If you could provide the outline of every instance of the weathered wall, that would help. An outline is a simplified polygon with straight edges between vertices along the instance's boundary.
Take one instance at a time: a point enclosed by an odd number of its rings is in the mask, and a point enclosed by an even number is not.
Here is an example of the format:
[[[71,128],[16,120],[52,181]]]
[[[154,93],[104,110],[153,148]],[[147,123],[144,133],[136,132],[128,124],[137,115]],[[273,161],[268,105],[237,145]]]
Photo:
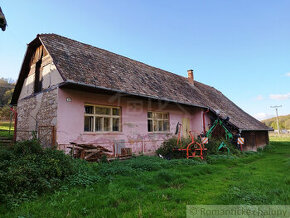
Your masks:
[[[258,151],[256,150],[260,147],[263,147],[269,143],[268,131],[243,131],[241,136],[245,138],[245,143],[243,147],[243,150],[247,151],[251,150],[252,151]]]
[[[31,139],[33,135],[33,131],[38,131],[40,140],[44,146],[51,146],[51,141],[53,137],[53,132],[51,126],[56,126],[57,118],[56,119],[57,113],[57,102],[58,88],[54,88],[54,89],[43,92],[36,95],[18,101],[17,110],[18,114],[17,133],[17,140],[24,140]],[[40,127],[45,126],[47,127]]]
[[[58,97],[57,122],[57,141],[61,149],[65,149],[65,146],[69,144],[69,142],[86,143],[96,143],[108,147],[111,151],[115,142],[125,142],[126,147],[130,147],[134,153],[138,154],[143,153],[152,153],[159,147],[163,140],[175,134],[177,121],[178,122],[182,123],[183,118],[189,118],[190,128],[197,134],[201,133],[203,129],[202,122],[202,108],[185,107],[176,104],[146,101],[131,97],[117,95],[111,96],[113,95],[96,94],[84,92],[65,89],[59,89]],[[116,106],[121,107],[122,132],[106,133],[90,133],[84,132],[84,104],[90,104]],[[149,133],[147,127],[147,112],[150,111],[169,112],[170,131],[167,133]],[[71,102],[66,101],[67,97],[71,98]],[[209,122],[208,118],[206,120],[206,126]]]
[[[44,90],[49,88],[59,83],[63,82],[63,80],[55,66],[52,59],[49,55],[46,55],[42,60],[41,68],[42,78],[42,89]],[[34,93],[35,73],[35,68],[36,64],[32,64],[30,67],[30,71],[27,76],[24,82],[19,99],[22,99],[33,94]]]

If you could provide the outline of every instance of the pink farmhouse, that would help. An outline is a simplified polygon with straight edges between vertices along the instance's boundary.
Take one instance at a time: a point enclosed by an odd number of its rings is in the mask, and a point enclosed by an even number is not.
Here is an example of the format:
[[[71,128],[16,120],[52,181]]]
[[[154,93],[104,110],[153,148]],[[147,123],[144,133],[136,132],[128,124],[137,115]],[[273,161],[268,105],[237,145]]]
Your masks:
[[[121,147],[132,148],[132,153],[139,154],[153,153],[165,139],[172,137],[175,133],[177,123],[181,123],[183,136],[187,137],[190,130],[196,135],[206,132],[218,115],[223,118],[230,117],[228,129],[235,133],[241,133],[245,140],[245,150],[254,150],[268,143],[268,134],[269,128],[242,110],[216,89],[194,80],[193,71],[189,70],[186,78],[98,48],[54,34],[40,34],[28,46],[13,96],[11,104],[17,107],[17,140],[24,140],[32,138],[35,133],[45,146],[55,145],[64,150],[71,142],[80,143],[91,143],[98,144],[113,150],[118,154]]]

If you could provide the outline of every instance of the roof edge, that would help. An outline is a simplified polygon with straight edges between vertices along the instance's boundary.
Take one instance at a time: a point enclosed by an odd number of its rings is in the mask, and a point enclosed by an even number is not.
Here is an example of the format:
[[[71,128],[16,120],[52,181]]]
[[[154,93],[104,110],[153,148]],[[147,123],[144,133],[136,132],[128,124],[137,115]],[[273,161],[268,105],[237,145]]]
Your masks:
[[[42,43],[38,37],[37,35],[37,37],[27,44],[27,48],[25,53],[24,56],[22,63],[17,81],[15,87],[10,104],[14,106],[16,106],[20,95],[23,84],[25,80],[25,74],[27,71],[28,70],[27,65],[29,64],[31,56],[33,55],[33,48],[42,44]]]
[[[108,88],[100,86],[90,85],[92,84],[87,84],[79,82],[76,82],[72,80],[67,80],[59,84],[59,88],[64,87],[68,85],[74,85],[82,87],[86,87],[91,88],[100,89],[113,92],[130,95],[133,96],[147,98],[151,99],[164,101],[174,103],[197,107],[204,109],[208,109],[210,108],[201,105],[197,105],[184,102],[180,102],[169,99],[156,97],[156,96],[143,95],[143,94],[132,93],[115,89]]]

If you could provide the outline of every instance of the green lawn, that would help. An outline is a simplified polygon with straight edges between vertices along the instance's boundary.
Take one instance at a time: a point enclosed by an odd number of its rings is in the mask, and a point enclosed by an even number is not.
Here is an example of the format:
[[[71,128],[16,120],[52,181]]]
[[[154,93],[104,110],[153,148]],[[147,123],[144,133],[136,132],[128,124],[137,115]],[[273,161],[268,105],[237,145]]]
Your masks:
[[[10,122],[0,122],[0,137],[5,137],[12,138],[14,133],[14,123],[11,124],[11,130],[9,134],[9,132]]]
[[[161,161],[167,161],[168,166],[163,169],[154,168],[150,171],[145,171],[134,173],[126,170],[126,161],[120,162],[120,168],[112,170],[112,175],[102,182],[86,187],[63,188],[63,189],[22,204],[14,210],[7,210],[4,206],[0,207],[1,217],[77,217],[85,216],[90,217],[185,217],[186,205],[195,204],[278,204],[286,205],[290,203],[290,137],[287,141],[271,141],[271,145],[263,152],[246,154],[239,158],[224,156],[214,156],[206,163],[196,165],[186,161],[171,161],[154,158],[149,158],[148,166]],[[141,161],[143,157],[138,157]]]

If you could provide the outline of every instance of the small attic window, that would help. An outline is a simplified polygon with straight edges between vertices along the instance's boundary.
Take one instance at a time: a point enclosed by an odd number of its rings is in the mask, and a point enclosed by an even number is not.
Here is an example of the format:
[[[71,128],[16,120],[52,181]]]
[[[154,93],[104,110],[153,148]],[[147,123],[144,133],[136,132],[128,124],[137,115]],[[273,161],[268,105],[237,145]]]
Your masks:
[[[42,74],[42,60],[44,56],[48,55],[47,51],[46,50],[43,46],[44,45],[40,45],[40,46],[36,48],[35,52],[32,57],[30,65],[33,66],[31,65],[35,64],[35,76],[34,89],[34,93],[37,93],[41,91],[42,89],[42,79],[43,81]]]
[[[41,91],[42,89],[42,78],[41,65],[42,61],[41,59],[36,63],[35,72],[35,78],[34,89],[34,93],[37,93]]]

